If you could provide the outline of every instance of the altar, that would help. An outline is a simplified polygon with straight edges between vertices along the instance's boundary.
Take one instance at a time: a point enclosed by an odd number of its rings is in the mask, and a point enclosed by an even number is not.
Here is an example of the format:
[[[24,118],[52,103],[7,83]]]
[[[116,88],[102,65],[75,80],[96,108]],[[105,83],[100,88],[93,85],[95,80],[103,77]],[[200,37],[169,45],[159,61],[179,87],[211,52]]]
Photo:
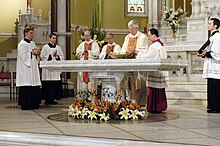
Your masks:
[[[170,59],[151,59],[147,60],[127,59],[113,59],[111,60],[75,60],[53,61],[41,61],[40,63],[40,67],[43,68],[48,69],[52,71],[71,72],[89,72],[90,76],[90,80],[92,85],[92,91],[96,91],[96,85],[98,80],[103,83],[105,87],[107,87],[113,92],[115,92],[117,97],[121,96],[121,83],[124,78],[125,73],[133,72],[134,74],[138,72],[161,71],[177,71],[183,68],[188,66],[188,61],[186,60]],[[115,99],[108,99],[112,101]],[[102,97],[103,99],[106,97]]]

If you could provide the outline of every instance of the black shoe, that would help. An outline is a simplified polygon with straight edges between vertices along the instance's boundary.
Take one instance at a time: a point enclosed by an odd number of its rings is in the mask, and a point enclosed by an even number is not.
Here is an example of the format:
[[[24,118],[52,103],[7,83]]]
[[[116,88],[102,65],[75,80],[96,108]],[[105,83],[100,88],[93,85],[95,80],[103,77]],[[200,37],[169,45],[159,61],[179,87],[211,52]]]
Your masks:
[[[53,105],[57,105],[59,103],[55,101],[54,101],[50,103]]]
[[[34,106],[33,109],[39,109],[39,106]]]
[[[33,108],[31,107],[21,106],[21,110],[33,110]]]
[[[220,110],[217,110],[209,109],[208,108],[207,113],[220,113]]]
[[[50,102],[46,101],[45,100],[45,105],[57,105],[59,103],[55,101],[48,101]]]

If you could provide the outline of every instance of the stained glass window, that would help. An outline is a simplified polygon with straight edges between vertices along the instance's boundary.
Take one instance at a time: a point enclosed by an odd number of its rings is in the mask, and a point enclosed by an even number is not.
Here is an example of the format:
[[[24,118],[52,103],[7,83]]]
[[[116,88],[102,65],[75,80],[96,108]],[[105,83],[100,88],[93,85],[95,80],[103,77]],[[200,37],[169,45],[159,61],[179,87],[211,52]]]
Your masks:
[[[128,12],[143,13],[145,12],[145,0],[128,0]]]
[[[147,14],[147,9],[146,11],[147,5],[147,0],[125,0],[126,14],[128,16],[146,16]]]

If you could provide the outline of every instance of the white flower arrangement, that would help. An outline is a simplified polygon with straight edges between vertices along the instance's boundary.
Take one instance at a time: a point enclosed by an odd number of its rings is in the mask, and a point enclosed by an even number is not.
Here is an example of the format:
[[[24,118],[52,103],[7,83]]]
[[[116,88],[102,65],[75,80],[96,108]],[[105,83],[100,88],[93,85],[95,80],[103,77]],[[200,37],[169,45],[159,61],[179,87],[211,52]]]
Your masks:
[[[78,99],[72,103],[69,107],[68,112],[68,116],[72,117],[76,119],[85,119],[94,120],[107,121],[111,119],[120,120],[136,120],[140,118],[145,116],[145,111],[141,110],[140,106],[136,103],[125,101],[117,102],[113,102],[96,100],[93,102],[85,98],[81,98],[83,99]]]
[[[164,15],[163,18],[165,19],[163,19],[170,27],[173,33],[173,34],[174,40],[176,36],[175,35],[179,27],[179,23],[185,16],[186,18],[186,12],[185,14],[183,10],[180,6],[175,12],[173,8],[172,8],[167,11],[164,11]]]

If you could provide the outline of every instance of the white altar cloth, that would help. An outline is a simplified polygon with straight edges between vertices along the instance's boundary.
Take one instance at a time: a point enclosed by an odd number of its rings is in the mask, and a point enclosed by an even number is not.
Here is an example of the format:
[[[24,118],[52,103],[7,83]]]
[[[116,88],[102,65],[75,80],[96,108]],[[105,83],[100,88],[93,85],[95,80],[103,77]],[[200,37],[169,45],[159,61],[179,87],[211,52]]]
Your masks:
[[[170,71],[179,70],[189,65],[187,60],[169,59],[152,59],[148,60],[126,59],[112,59],[110,60],[75,60],[53,61],[41,61],[40,63],[40,67],[43,68],[48,69],[52,71],[71,72],[89,72],[90,78],[90,82],[92,83],[93,87],[91,91],[97,90],[96,89],[96,82],[100,80],[101,81],[104,88],[109,88],[109,89],[111,93],[115,93],[116,91],[120,91],[118,95],[118,96],[123,95],[120,97],[125,98],[122,92],[121,91],[121,83],[123,79],[126,72],[151,71]],[[111,98],[109,97],[109,101],[113,102],[115,99],[115,97]],[[102,101],[107,99],[102,99],[103,97],[101,96]],[[129,97],[125,97],[129,99],[131,98]]]
[[[153,59],[147,60],[127,59],[112,59],[110,60],[74,60],[54,61],[42,61],[40,62],[40,66],[41,68],[45,68],[50,70],[68,72],[79,72],[83,71],[90,72],[126,72],[147,71],[167,71],[180,70],[180,69],[188,66],[188,62],[187,60],[169,59]]]

